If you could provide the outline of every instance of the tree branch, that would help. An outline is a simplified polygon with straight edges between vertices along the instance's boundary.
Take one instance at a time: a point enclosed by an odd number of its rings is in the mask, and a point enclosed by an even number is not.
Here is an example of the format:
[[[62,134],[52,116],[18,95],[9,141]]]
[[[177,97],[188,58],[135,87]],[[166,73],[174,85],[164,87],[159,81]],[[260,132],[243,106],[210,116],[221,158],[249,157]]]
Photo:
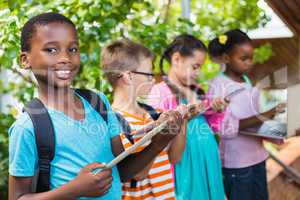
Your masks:
[[[32,84],[35,86],[37,86],[36,82],[35,82],[28,76],[26,76],[19,71],[15,68],[11,68],[10,70],[20,76],[23,80]]]
[[[169,13],[170,8],[172,0],[168,0],[167,4],[164,5],[162,9],[162,13],[163,17],[162,18],[164,23],[166,23],[168,19]]]

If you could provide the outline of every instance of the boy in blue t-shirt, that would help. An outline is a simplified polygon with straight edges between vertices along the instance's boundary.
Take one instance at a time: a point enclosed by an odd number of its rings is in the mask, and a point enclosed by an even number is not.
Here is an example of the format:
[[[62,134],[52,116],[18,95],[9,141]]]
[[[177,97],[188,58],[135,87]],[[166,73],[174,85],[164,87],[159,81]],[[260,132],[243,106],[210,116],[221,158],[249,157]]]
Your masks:
[[[51,162],[50,175],[50,191],[39,193],[34,193],[32,185],[38,164],[38,156],[33,125],[27,113],[23,113],[20,117],[12,126],[9,131],[9,200],[21,199],[25,200],[44,199],[48,200],[55,199],[83,199],[87,197],[97,199],[105,199],[110,200],[121,199],[121,189],[120,180],[125,181],[131,178],[148,164],[158,154],[166,147],[169,142],[179,130],[183,120],[178,112],[172,111],[161,116],[157,123],[167,120],[173,131],[164,129],[164,134],[159,134],[152,139],[151,145],[140,153],[130,155],[116,167],[102,171],[96,174],[91,173],[95,169],[103,167],[103,163],[107,163],[124,150],[119,136],[120,130],[118,121],[112,111],[108,101],[103,94],[99,94],[107,109],[107,124],[102,118],[91,106],[86,100],[70,88],[73,79],[79,70],[80,58],[77,35],[75,26],[68,18],[56,13],[45,13],[30,19],[23,27],[21,38],[21,51],[20,60],[23,67],[32,71],[37,79],[39,98],[47,108],[53,124],[55,135],[55,153],[54,158]]]

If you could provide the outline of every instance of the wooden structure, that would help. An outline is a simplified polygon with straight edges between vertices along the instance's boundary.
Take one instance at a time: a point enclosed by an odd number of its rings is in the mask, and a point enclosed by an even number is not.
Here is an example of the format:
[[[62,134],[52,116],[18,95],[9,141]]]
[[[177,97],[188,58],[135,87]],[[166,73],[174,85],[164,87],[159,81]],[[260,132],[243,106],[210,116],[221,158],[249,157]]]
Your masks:
[[[299,61],[300,55],[300,0],[265,0],[268,4],[289,28],[293,32],[294,36],[291,38],[283,38],[259,39],[254,41],[255,46],[259,46],[263,44],[268,43],[272,45],[273,55],[267,62],[254,66],[250,73],[251,78],[256,82],[259,83],[266,81],[265,87],[272,89],[281,89],[288,88],[288,90],[297,87],[293,98],[300,98],[296,93],[300,92],[300,65]],[[267,160],[268,183],[270,200],[296,200],[300,199],[300,185],[285,171],[283,167],[272,159]],[[292,167],[298,174],[300,171],[300,136],[289,139],[276,155],[280,162],[289,168]],[[297,103],[297,99],[293,99],[293,104]],[[296,112],[297,108],[293,105],[295,109],[293,112]]]
[[[265,0],[268,4],[289,28],[293,32],[294,36],[290,38],[259,39],[254,41],[255,46],[259,46],[263,44],[268,43],[272,45],[273,52],[273,56],[266,63],[255,65],[250,74],[251,78],[257,82],[261,81],[265,78],[268,78],[270,88],[285,88],[289,86],[300,82],[300,69],[299,65],[300,45],[300,2],[299,0]]]
[[[300,1],[298,0],[265,0],[268,4],[276,13],[295,34],[299,35],[300,31],[300,17],[299,13],[300,9]]]
[[[267,161],[268,185],[269,191],[269,200],[300,200],[300,185],[294,180],[288,174],[284,169],[284,168],[271,159]],[[291,167],[299,173],[300,167],[300,137],[294,137],[287,140],[285,145],[281,149],[277,155],[278,159],[286,165]]]
[[[263,39],[259,39],[254,41],[255,46],[260,46],[260,45],[268,43],[272,45],[273,54],[271,58],[266,62],[262,64],[258,64],[254,66],[250,73],[251,78],[257,82],[264,80],[262,79],[267,79],[268,83],[267,87],[272,88],[285,88],[289,86],[289,85],[293,85],[300,82],[299,54],[299,36],[295,36],[292,38],[281,38]]]

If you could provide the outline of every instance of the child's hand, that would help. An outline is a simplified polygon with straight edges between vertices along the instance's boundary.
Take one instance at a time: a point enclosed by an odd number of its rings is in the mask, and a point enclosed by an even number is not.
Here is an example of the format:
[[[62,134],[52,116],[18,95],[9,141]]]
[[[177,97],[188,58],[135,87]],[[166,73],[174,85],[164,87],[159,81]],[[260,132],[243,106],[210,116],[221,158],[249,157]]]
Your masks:
[[[182,115],[177,111],[172,110],[162,113],[158,120],[156,122],[158,125],[165,121],[167,122],[167,126],[166,127],[162,132],[153,137],[152,141],[154,141],[160,144],[164,145],[164,144],[169,142],[172,139],[179,133],[180,133],[180,130],[183,123],[183,119]]]
[[[216,98],[212,100],[211,106],[213,110],[213,111],[218,112],[223,112],[228,105],[228,101],[222,98]]]
[[[275,107],[276,111],[277,114],[284,113],[286,109],[286,105],[287,107],[286,103],[280,103]]]
[[[183,115],[183,119],[186,119],[187,117],[188,110],[188,106],[186,105],[182,105],[184,104],[177,106],[176,111],[178,111],[181,115],[182,117]]]
[[[270,118],[273,119],[276,115],[277,114],[284,113],[286,108],[286,103],[279,103],[277,106],[268,111],[270,115]]]
[[[106,194],[110,188],[112,184],[112,173],[111,169],[106,169],[96,174],[92,173],[93,170],[104,167],[104,165],[100,163],[92,163],[88,165],[87,165],[83,168],[80,171],[77,177],[72,181],[68,184],[74,194],[75,194],[76,198],[83,197],[97,197],[102,196]]]
[[[180,112],[183,117],[183,119],[189,120],[194,117],[200,113],[201,113],[206,110],[207,105],[206,105],[207,103],[203,101],[200,102],[200,103],[185,105],[181,105],[176,108],[176,110]]]

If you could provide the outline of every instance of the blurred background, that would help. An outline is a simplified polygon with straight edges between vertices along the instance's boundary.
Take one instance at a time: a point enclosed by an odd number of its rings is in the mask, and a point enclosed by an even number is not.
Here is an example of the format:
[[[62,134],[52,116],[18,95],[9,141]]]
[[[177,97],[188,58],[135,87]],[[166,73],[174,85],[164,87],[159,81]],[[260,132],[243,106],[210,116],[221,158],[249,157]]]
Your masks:
[[[0,5],[0,199],[7,199],[8,139],[7,130],[21,111],[23,105],[35,95],[35,81],[31,74],[20,68],[18,58],[20,50],[19,40],[21,27],[29,18],[42,12],[53,11],[59,12],[70,18],[76,25],[79,33],[82,67],[74,83],[74,87],[87,88],[102,91],[111,99],[111,87],[103,77],[102,71],[99,67],[101,61],[99,57],[101,49],[105,44],[113,40],[126,37],[144,44],[154,52],[159,58],[165,46],[177,35],[183,33],[190,33],[207,43],[211,39],[230,29],[239,28],[247,32],[253,40],[256,48],[254,57],[255,65],[250,73],[250,77],[259,88],[263,89],[263,109],[268,108],[270,102],[288,101],[288,119],[285,115],[282,120],[288,121],[289,136],[295,135],[295,129],[300,128],[299,79],[300,75],[299,64],[300,1],[296,0],[57,0],[53,1],[43,0],[1,0]],[[268,172],[270,199],[300,199],[299,181],[285,175],[283,168],[270,160],[268,164]],[[293,137],[282,147],[266,144],[267,148],[283,159],[284,164],[300,169],[300,156],[299,137]],[[199,78],[199,83],[205,89],[212,78],[220,72],[220,66],[207,59],[206,63]],[[155,73],[159,74],[157,58],[155,68]]]

